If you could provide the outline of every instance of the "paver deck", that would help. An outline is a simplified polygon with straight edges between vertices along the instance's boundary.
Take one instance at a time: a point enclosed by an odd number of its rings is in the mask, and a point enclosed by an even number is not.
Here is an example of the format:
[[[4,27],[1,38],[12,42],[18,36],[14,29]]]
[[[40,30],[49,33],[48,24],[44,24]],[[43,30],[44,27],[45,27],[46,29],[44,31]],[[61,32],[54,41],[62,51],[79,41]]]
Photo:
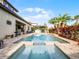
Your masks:
[[[52,34],[55,36],[64,40],[68,41],[69,43],[70,44],[66,44],[62,43],[62,44],[58,42],[55,42],[56,46],[58,46],[64,53],[70,57],[70,59],[79,59],[79,45],[77,45],[77,42],[64,38],[61,37],[55,34]]]
[[[71,40],[66,39],[58,36],[59,35],[52,34],[55,36],[67,41],[71,43],[67,44],[69,43],[64,43],[54,42],[54,43],[50,42],[45,42],[46,45],[53,45],[55,43],[57,45],[55,46],[57,46],[67,55],[72,59],[79,59],[79,45],[76,44],[78,43]],[[2,49],[0,49],[0,59],[7,59],[5,53],[6,53],[12,50],[13,48],[14,47],[20,44],[18,42],[17,44],[15,43],[16,44],[12,43],[22,38],[32,35],[32,34],[28,35],[24,35],[17,37],[16,37],[12,39],[6,40],[6,44],[5,42],[6,46],[6,47]],[[28,42],[24,44],[28,45],[27,46],[33,45],[33,42]]]
[[[34,34],[34,33],[30,34],[22,35],[20,36],[8,39],[4,39],[4,46],[5,44],[4,48],[0,49],[0,59],[7,59],[5,55],[5,52],[6,54],[8,50],[9,51],[14,47],[18,45],[18,42],[17,44],[13,42],[15,42],[18,41],[23,38],[26,37],[27,37]]]
[[[67,44],[63,44],[57,43],[56,44],[64,53],[70,57],[70,59],[79,59],[79,47],[74,45]]]

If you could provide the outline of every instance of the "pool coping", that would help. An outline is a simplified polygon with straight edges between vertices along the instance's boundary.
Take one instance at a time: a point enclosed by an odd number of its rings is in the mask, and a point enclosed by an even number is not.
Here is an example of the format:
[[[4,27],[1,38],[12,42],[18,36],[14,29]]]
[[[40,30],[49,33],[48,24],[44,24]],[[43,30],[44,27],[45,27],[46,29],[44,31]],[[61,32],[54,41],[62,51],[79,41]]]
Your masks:
[[[68,59],[72,59],[69,57],[70,56],[66,54],[60,47],[55,44],[54,45],[65,55]]]
[[[53,33],[54,34],[49,33],[49,35],[52,35],[56,37],[64,40],[70,43],[70,44],[74,44],[77,45],[77,42],[66,38],[64,38],[58,35]]]
[[[6,59],[7,59],[12,55],[20,48],[25,45],[23,43],[23,42],[20,43],[16,45],[17,46],[12,47],[10,51],[6,51],[8,52],[6,53],[5,54]]]

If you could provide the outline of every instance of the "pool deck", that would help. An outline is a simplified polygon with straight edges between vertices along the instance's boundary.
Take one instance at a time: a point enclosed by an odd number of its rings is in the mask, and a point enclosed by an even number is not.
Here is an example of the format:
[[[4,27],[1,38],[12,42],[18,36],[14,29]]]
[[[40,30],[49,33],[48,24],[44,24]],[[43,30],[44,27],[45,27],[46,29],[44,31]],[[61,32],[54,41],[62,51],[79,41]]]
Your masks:
[[[62,44],[58,42],[55,42],[56,46],[58,46],[66,55],[70,57],[70,59],[79,59],[79,45],[77,45],[77,42],[64,38],[61,37],[55,34],[51,34],[54,36],[62,39],[69,42],[69,44],[65,43],[62,43]]]
[[[70,57],[70,59],[79,59],[79,45],[77,45],[77,42],[67,39],[61,37],[55,34],[49,34],[54,36],[60,38],[69,42],[69,43],[70,44],[66,43],[52,42],[44,42],[46,46],[47,44],[49,46],[50,45],[54,45],[54,44],[60,48],[66,55]],[[33,42],[28,42],[30,41],[24,42],[20,42],[16,44],[17,43],[13,43],[13,42],[17,42],[16,41],[25,37],[27,37],[31,35],[34,35],[32,34],[29,34],[20,36],[10,39],[6,40],[6,44],[5,42],[6,46],[2,49],[0,49],[0,59],[6,59],[14,52],[21,46],[24,44],[27,46],[32,46],[33,44]]]
[[[0,59],[7,59],[6,53],[10,51],[11,49],[12,51],[14,47],[15,50],[15,46],[16,48],[18,44],[20,47],[20,44],[18,43],[13,43],[17,41],[17,42],[21,39],[25,37],[27,37],[33,35],[35,33],[30,33],[32,34],[27,34],[18,36],[13,38],[5,39],[4,40],[4,48],[0,49]]]
[[[58,46],[69,58],[70,56],[70,59],[79,59],[79,46],[74,45],[66,44],[55,43],[57,47]]]

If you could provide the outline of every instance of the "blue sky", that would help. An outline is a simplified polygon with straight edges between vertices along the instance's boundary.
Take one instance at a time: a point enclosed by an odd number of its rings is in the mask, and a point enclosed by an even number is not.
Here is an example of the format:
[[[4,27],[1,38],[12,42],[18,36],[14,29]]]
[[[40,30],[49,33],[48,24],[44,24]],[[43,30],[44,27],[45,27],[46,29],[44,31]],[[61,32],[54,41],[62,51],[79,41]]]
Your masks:
[[[68,13],[69,15],[73,16],[79,14],[79,0],[7,0],[12,3],[10,4],[12,4],[20,11],[19,14],[28,21],[30,21],[34,23],[43,24],[48,22],[48,20],[54,17],[59,15],[60,14]]]

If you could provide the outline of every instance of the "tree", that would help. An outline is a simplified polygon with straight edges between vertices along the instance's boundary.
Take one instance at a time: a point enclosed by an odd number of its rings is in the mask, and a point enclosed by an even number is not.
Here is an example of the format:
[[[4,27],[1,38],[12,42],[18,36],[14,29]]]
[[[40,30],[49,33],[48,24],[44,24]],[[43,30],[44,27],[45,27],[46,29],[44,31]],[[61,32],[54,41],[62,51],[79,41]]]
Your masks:
[[[57,17],[55,17],[49,20],[50,25],[51,24],[53,24],[55,29],[56,29],[55,32],[57,33],[57,24],[59,21]]]
[[[79,15],[75,15],[77,16],[74,16],[74,20],[76,20],[75,26],[76,25],[78,25],[79,19]]]
[[[73,20],[77,20],[76,21],[74,25],[74,27],[78,26],[79,24],[79,15],[75,15]],[[78,39],[77,36],[79,31],[77,29],[77,28],[74,30],[72,31],[74,32],[72,36],[73,36],[73,39]]]
[[[49,20],[49,22],[50,24],[54,24],[58,22],[57,19],[57,17],[55,17]]]
[[[65,25],[67,21],[71,19],[71,16],[67,15],[69,14],[65,14],[61,16],[59,16],[60,26],[61,28],[63,24],[64,25]]]
[[[59,28],[63,27],[63,24],[64,26],[68,19],[69,21],[71,18],[68,14],[65,14],[61,16],[60,14],[58,17],[55,17],[49,20],[49,23],[54,25],[54,28],[58,29],[57,30],[57,32],[59,32]]]

